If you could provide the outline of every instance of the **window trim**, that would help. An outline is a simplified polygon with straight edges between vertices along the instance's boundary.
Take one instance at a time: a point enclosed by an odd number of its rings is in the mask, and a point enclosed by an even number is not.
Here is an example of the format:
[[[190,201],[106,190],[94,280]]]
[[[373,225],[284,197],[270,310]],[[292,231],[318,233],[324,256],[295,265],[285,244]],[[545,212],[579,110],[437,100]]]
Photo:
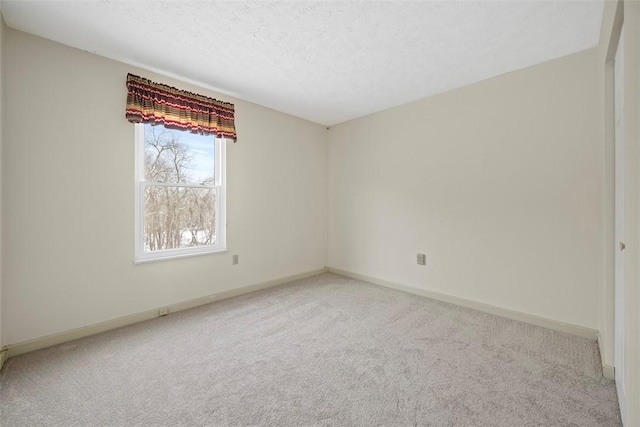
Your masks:
[[[144,247],[143,190],[146,185],[156,185],[176,187],[211,188],[210,186],[202,186],[195,184],[173,184],[155,183],[147,184],[144,179],[144,124],[136,123],[134,127],[135,137],[135,164],[134,168],[135,192],[135,250],[134,263],[137,264],[196,256],[215,253],[227,252],[226,241],[226,139],[213,137],[215,145],[215,184],[214,188],[219,188],[216,200],[216,245],[211,245],[172,249],[160,250],[152,252],[145,252]]]

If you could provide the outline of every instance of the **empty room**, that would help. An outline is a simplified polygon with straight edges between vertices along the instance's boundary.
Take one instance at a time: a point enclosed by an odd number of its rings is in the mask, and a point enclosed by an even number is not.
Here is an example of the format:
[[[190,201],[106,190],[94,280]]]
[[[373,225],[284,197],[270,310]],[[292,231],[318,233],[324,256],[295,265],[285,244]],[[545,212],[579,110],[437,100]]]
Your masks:
[[[0,26],[0,426],[640,426],[640,2],[635,0],[299,1],[246,1],[2,0]]]

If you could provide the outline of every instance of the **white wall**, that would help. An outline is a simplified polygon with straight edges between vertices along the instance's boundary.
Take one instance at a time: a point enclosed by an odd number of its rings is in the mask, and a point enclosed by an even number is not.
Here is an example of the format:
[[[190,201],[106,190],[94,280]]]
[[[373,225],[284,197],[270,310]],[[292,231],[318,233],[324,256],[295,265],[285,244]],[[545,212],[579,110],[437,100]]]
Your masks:
[[[594,329],[598,327],[597,300],[603,275],[603,188],[602,142],[598,134],[597,49],[593,49],[332,127],[329,134],[329,266],[353,272]],[[416,252],[427,253],[427,267],[416,265]]]
[[[4,224],[3,343],[14,344],[226,290],[322,268],[327,262],[327,168],[326,129],[322,126],[212,92],[7,28],[5,34],[5,116],[2,193],[4,208]],[[228,253],[146,264],[134,265],[134,127],[124,119],[127,71],[236,104],[238,143],[228,143]],[[231,254],[240,254],[240,264],[232,267]]]

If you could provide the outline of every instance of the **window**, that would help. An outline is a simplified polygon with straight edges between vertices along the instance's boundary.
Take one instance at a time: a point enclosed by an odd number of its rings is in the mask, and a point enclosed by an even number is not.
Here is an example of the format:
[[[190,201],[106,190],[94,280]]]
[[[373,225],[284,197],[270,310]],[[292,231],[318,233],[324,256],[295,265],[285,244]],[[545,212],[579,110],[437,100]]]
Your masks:
[[[168,129],[163,126],[137,123],[135,127],[136,151],[136,242],[135,259],[136,263],[208,253],[226,251],[225,231],[226,227],[225,212],[225,139]]]

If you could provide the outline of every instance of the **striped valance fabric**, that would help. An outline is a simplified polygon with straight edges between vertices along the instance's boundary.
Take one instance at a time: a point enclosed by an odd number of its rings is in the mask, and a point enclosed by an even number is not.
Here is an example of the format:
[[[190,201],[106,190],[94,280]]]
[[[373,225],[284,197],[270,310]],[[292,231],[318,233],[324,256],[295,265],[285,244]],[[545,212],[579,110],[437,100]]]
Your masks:
[[[127,98],[126,117],[130,122],[141,123],[161,124],[168,128],[188,131],[205,135],[213,134],[217,137],[223,137],[231,139],[235,142],[237,139],[234,120],[234,105],[208,97],[177,89],[164,84],[156,83],[132,74],[127,75]]]

